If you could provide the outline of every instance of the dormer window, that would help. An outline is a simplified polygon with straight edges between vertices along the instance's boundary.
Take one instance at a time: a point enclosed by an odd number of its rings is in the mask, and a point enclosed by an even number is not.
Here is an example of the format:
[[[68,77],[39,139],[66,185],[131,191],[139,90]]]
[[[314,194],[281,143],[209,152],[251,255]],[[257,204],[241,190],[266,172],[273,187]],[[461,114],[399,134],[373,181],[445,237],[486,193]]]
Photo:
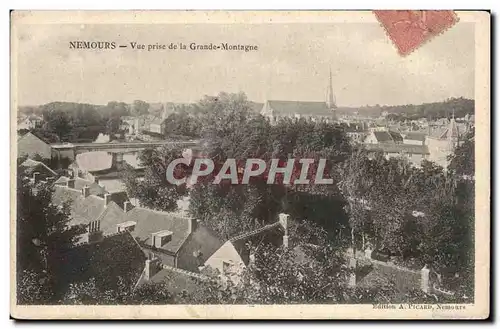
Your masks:
[[[130,232],[134,230],[137,223],[134,221],[128,221],[118,224],[117,225],[117,232],[122,232],[126,231]]]
[[[155,247],[156,248],[160,248],[167,243],[171,241],[173,233],[173,232],[167,230],[163,230],[158,232],[152,233],[151,241],[151,245]]]

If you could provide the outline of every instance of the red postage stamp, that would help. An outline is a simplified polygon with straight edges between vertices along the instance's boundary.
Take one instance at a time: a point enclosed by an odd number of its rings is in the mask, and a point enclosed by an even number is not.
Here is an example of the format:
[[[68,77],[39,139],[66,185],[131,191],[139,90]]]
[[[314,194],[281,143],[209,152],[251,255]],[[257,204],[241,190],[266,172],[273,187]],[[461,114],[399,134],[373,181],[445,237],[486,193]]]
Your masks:
[[[410,53],[431,38],[443,32],[455,24],[458,20],[457,14],[450,10],[375,10],[374,13],[386,30],[388,35],[394,43],[397,48],[399,53],[404,56]]]

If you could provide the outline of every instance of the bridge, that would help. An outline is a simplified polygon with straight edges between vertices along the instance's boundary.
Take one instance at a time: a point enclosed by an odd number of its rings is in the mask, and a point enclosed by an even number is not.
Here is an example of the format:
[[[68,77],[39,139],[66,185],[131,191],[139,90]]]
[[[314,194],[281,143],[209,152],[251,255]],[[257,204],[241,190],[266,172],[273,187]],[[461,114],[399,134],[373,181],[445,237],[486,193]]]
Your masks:
[[[88,152],[100,151],[114,153],[135,153],[148,148],[155,148],[167,145],[178,145],[184,148],[194,148],[200,146],[200,141],[198,140],[177,141],[169,140],[164,140],[160,141],[151,141],[129,142],[92,143],[74,143],[52,144],[50,145],[52,150],[52,158],[67,158],[71,160],[74,160],[77,154]]]

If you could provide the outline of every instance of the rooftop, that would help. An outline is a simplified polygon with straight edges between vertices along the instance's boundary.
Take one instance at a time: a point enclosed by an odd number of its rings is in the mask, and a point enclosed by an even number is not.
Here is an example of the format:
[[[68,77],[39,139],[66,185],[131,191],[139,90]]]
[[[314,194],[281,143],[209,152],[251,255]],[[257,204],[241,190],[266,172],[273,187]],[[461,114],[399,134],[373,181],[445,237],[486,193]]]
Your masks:
[[[335,112],[327,107],[326,102],[304,101],[290,101],[272,100],[267,101],[267,105],[278,115],[292,116],[297,114],[307,116],[334,116]]]
[[[373,133],[378,142],[381,143],[393,142],[393,143],[397,142],[401,142],[404,140],[403,139],[400,133],[392,131],[373,131]]]
[[[122,207],[124,202],[123,197],[122,193],[110,194],[111,199],[106,207],[104,197],[93,195],[92,194],[85,198],[82,193],[81,189],[68,188],[67,186],[55,185],[55,189],[52,198],[53,204],[58,205],[65,203],[69,203],[71,215],[70,225],[86,225],[95,220],[101,220],[101,230],[105,233],[115,233],[117,224],[125,221],[125,214]]]
[[[199,284],[203,281],[208,280],[208,278],[202,275],[164,265],[163,264],[163,268],[156,274],[150,279],[154,283],[166,283],[168,291],[174,294],[177,294],[185,292],[189,293],[193,293],[199,290]]]
[[[164,212],[143,208],[137,207],[127,212],[124,221],[135,221],[137,224],[132,234],[140,244],[151,245],[151,234],[161,231],[167,230],[173,232],[172,239],[161,247],[160,249],[176,253],[189,235],[189,219],[176,216],[171,213]]]
[[[412,140],[417,141],[424,142],[426,138],[426,134],[423,132],[408,132],[404,138],[406,140]]]
[[[428,147],[425,145],[398,144],[365,144],[365,148],[369,151],[381,151],[385,153],[406,153],[417,154],[428,155],[429,153]]]
[[[42,171],[46,174],[52,175],[54,177],[58,176],[58,174],[42,162],[38,161],[28,158],[20,165],[25,168],[25,172],[28,174],[31,174],[36,171]]]
[[[250,232],[248,232],[232,238],[229,241],[231,242],[243,261],[246,266],[249,262],[250,250],[250,246],[257,249],[260,245],[268,243],[275,245],[281,245],[283,241],[282,239],[284,232],[282,225],[278,222],[267,225]]]
[[[74,189],[80,191],[86,186],[87,186],[91,189],[89,191],[91,195],[95,195],[102,196],[107,193],[106,189],[102,186],[95,182],[78,177],[74,179],[75,182]],[[55,185],[64,186],[66,185],[68,180],[70,180],[71,179],[65,176],[61,176],[56,180]]]
[[[195,272],[199,272],[199,266],[202,266],[208,259],[212,255],[225,243],[217,235],[217,234],[205,226],[201,223],[198,223],[196,230],[189,236],[182,246],[182,251],[179,255],[178,262],[178,267],[180,267]]]

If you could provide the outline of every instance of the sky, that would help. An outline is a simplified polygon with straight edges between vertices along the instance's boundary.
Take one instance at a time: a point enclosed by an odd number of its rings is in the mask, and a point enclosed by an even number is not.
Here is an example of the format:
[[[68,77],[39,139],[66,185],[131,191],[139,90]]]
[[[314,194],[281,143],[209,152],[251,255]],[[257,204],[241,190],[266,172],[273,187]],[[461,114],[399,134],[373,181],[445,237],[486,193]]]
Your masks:
[[[54,101],[65,101],[98,104],[105,104],[110,101],[121,101],[129,103],[137,99],[153,102],[194,102],[206,95],[215,95],[221,92],[245,92],[250,100],[261,102],[273,100],[325,101],[329,72],[331,68],[333,87],[338,106],[347,106],[417,104],[444,100],[451,97],[474,97],[474,23],[460,23],[427,43],[408,56],[402,58],[378,23],[346,23],[234,24],[102,25],[61,24],[21,25],[18,30],[17,75],[18,105],[39,105]],[[69,49],[69,41],[113,41],[119,44],[138,42],[144,44],[194,43],[201,44],[227,42],[231,44],[249,44],[259,46],[258,51],[249,52],[221,51],[142,51],[123,48],[103,51]]]

